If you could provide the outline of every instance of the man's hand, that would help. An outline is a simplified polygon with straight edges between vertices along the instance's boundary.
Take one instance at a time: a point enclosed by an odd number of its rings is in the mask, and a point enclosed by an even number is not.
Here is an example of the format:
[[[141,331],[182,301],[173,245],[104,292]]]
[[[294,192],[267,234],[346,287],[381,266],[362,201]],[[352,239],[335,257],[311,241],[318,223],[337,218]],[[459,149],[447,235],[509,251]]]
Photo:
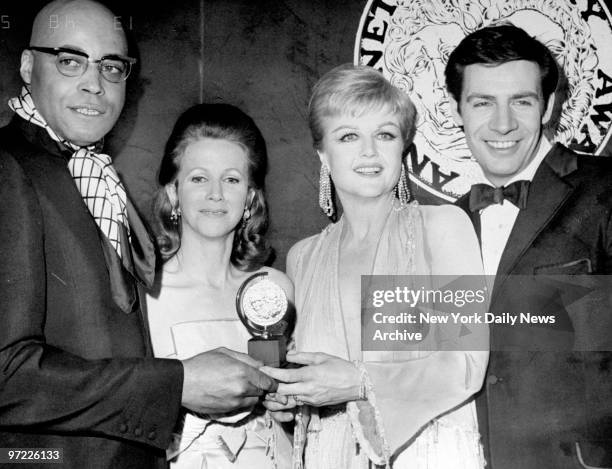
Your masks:
[[[258,370],[262,364],[246,355],[224,348],[218,348],[182,361],[184,369],[184,378],[182,398],[182,406],[199,413],[222,413],[252,406],[258,402],[260,396],[266,392],[275,392],[278,385],[276,381]]]

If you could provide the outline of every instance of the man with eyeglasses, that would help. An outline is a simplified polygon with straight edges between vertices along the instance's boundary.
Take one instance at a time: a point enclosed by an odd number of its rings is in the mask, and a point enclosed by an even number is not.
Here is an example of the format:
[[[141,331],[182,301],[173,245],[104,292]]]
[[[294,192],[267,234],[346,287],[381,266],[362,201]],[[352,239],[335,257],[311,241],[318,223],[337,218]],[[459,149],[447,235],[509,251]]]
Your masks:
[[[255,368],[258,364],[244,355],[219,349],[182,361],[151,358],[151,350],[140,300],[140,287],[152,285],[155,263],[154,248],[108,156],[102,150],[101,140],[116,123],[124,104],[126,80],[135,60],[129,57],[124,31],[117,27],[113,14],[101,4],[88,0],[63,0],[49,3],[35,18],[29,47],[22,52],[20,72],[25,84],[19,95],[9,101],[16,116],[8,126],[0,130],[0,436],[0,463],[21,462],[23,467],[44,467],[61,459],[65,468],[148,468],[165,466],[165,452],[182,406],[201,413],[220,413],[254,405],[261,394],[277,384]],[[26,447],[30,452],[16,453]]]
[[[100,74],[108,81],[112,83],[119,83],[126,80],[131,70],[131,66],[137,61],[135,59],[118,55],[111,55],[105,56],[98,60],[91,60],[85,52],[66,47],[44,47],[30,46],[28,50],[50,54],[56,56],[56,65],[59,72],[63,75],[70,77],[80,77],[85,73],[88,67],[89,63],[95,63]]]

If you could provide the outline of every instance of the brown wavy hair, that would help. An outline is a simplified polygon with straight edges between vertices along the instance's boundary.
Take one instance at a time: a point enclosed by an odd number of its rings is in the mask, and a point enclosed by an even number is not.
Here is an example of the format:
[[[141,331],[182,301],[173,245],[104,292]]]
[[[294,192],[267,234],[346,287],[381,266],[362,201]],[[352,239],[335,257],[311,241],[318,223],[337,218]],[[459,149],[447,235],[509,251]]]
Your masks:
[[[194,105],[179,117],[166,144],[157,180],[161,186],[154,199],[154,215],[158,233],[157,242],[163,261],[171,258],[180,249],[181,225],[171,219],[172,206],[165,189],[168,184],[178,184],[176,177],[179,170],[181,159],[188,145],[202,138],[211,138],[227,140],[238,144],[247,150],[249,188],[252,194],[252,200],[249,208],[251,215],[247,221],[239,223],[236,228],[230,262],[242,271],[252,271],[261,268],[272,255],[272,251],[264,236],[268,226],[268,214],[265,196],[265,177],[267,170],[267,151],[263,136],[251,117],[238,108],[228,104],[215,103]]]

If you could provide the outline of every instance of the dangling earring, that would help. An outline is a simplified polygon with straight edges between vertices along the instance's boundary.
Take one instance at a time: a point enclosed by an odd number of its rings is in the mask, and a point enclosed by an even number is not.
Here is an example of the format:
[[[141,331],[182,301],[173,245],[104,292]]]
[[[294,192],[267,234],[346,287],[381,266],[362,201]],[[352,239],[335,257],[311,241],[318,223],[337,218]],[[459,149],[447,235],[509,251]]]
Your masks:
[[[334,210],[332,197],[331,190],[331,180],[329,168],[326,164],[322,164],[320,169],[319,192],[319,206],[328,217],[332,217]]]
[[[242,223],[244,224],[250,219],[251,215],[250,209],[246,207],[245,207],[242,218]]]
[[[175,225],[178,225],[179,219],[182,215],[180,207],[178,209],[177,207],[173,207],[171,211],[170,218],[171,222]]]
[[[405,169],[405,165],[401,162],[401,170],[400,177],[395,189],[396,196],[399,201],[399,207],[397,207],[397,210],[402,210],[408,205],[410,198],[410,193]]]

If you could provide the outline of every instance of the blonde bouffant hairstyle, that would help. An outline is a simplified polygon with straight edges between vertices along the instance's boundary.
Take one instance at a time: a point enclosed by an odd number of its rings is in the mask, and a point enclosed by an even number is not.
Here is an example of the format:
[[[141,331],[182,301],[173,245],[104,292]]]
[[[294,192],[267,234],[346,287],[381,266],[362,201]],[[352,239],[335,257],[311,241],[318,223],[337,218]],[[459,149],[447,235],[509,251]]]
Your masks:
[[[332,116],[343,115],[360,116],[370,112],[388,108],[399,117],[400,128],[404,142],[404,148],[408,147],[412,142],[415,130],[416,110],[414,105],[407,94],[393,85],[376,69],[363,65],[343,64],[326,73],[314,86],[309,105],[309,124],[315,149],[320,150],[323,134],[323,118]]]

